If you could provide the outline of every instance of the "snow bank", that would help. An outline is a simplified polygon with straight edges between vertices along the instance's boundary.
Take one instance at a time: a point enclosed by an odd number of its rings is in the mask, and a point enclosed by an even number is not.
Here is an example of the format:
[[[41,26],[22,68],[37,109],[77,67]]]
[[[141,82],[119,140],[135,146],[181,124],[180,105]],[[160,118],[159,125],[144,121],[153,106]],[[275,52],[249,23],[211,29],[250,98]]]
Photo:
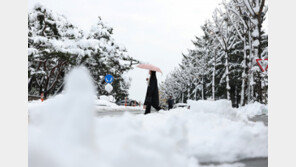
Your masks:
[[[226,117],[230,119],[235,120],[239,119],[239,116],[237,112],[233,109],[230,101],[226,100],[219,100],[215,101],[209,100],[201,100],[197,101],[190,100],[189,99],[187,103],[190,105],[190,109],[194,112],[199,112],[203,113],[212,114],[218,115],[222,117]]]
[[[93,128],[94,122],[94,109],[93,98],[95,90],[89,74],[86,68],[82,67],[71,70],[73,71],[67,76],[65,90],[64,94],[47,100],[42,103],[31,105],[29,109],[29,152],[29,167],[67,167],[90,166],[94,166],[95,156],[94,132]],[[82,161],[77,161],[78,158]]]
[[[102,95],[104,96],[100,96],[98,100],[97,98],[95,101],[96,107],[95,105],[96,111],[97,112],[99,113],[104,112],[112,112],[119,111],[117,112],[134,111],[144,111],[143,107],[137,106],[119,106],[115,103],[115,98],[112,96],[108,96]]]
[[[119,106],[117,104],[104,100],[97,99],[95,102],[96,105],[99,106],[114,107]]]
[[[185,141],[182,140],[185,138],[182,127],[177,127],[173,126],[175,120],[170,120],[170,122],[163,120],[167,114],[162,112],[158,114],[142,115],[134,115],[127,113],[120,117],[108,117],[98,118],[96,121],[96,142],[101,151],[102,155],[107,162],[113,162],[112,166],[143,167],[177,167],[190,166],[190,167],[199,166],[195,158],[188,156],[183,152]],[[164,123],[170,123],[167,125]]]
[[[238,109],[240,114],[244,115],[250,118],[255,116],[258,115],[264,115],[262,114],[268,115],[268,109],[267,105],[262,104],[258,102],[254,102],[256,103],[249,104]]]
[[[115,103],[116,100],[115,99],[112,95],[106,96],[107,95],[103,95],[98,98],[101,100],[103,100],[108,101],[114,103]]]
[[[196,101],[188,100],[188,103],[193,111],[196,112],[201,112],[212,113],[221,115],[226,116],[229,118],[240,119],[244,119],[251,118],[257,115],[268,114],[268,110],[267,105],[262,104],[258,102],[255,102],[244,106],[239,108],[232,108],[232,106],[231,101],[225,100],[219,100],[215,101],[209,100],[202,100]]]
[[[98,100],[97,98],[95,101],[96,106],[103,106],[110,107],[114,107],[118,106],[118,105],[114,103],[115,100],[113,96],[100,96]]]
[[[118,152],[122,149],[126,150],[129,154],[122,156],[128,159],[135,154],[148,158],[160,154],[168,154],[169,157],[171,152],[177,152],[188,157],[195,157],[201,162],[231,162],[246,158],[263,157],[267,157],[267,128],[261,123],[250,122],[244,118],[235,120],[231,114],[223,116],[222,114],[212,113],[207,113],[202,110],[191,110],[178,108],[168,111],[163,111],[159,113],[155,113],[148,115],[131,115],[127,114],[122,117],[106,117],[97,119],[97,141],[100,148],[112,155],[112,152]],[[218,113],[222,113],[227,111],[222,108]],[[110,148],[115,149],[110,152]],[[217,106],[219,106],[219,101]]]
[[[85,68],[76,68],[68,76],[66,82],[66,89],[64,94],[49,99],[42,103],[32,103],[29,109],[30,120],[29,129],[29,167],[79,167],[83,166],[88,167],[96,166],[111,167],[191,167],[199,167],[198,162],[231,162],[246,158],[263,157],[267,157],[267,127],[260,123],[251,122],[238,112],[243,110],[231,108],[231,104],[227,100],[211,101],[189,101],[192,109],[179,108],[146,115],[137,115],[126,113],[122,116],[114,117],[109,116],[97,118],[93,116],[94,110],[96,105],[93,103],[94,89],[88,73]],[[251,110],[251,107],[243,109],[244,110]]]
[[[119,166],[124,167],[181,167],[193,167],[198,166],[197,161],[193,158],[189,158],[176,150],[175,149],[173,140],[164,139],[160,142],[161,136],[151,134],[151,138],[146,131],[137,131],[140,133],[132,136],[132,132],[136,131],[141,129],[131,125],[134,123],[128,123],[132,116],[128,115],[119,118],[121,123],[117,124],[116,119],[112,119],[101,125],[100,122],[94,122],[94,112],[95,106],[93,98],[94,87],[88,71],[85,68],[82,67],[72,70],[66,79],[66,83],[65,92],[61,95],[51,98],[41,103],[32,103],[29,109],[30,120],[29,127],[29,167],[95,167],[99,166],[108,167],[115,167]],[[130,126],[132,126],[131,129],[124,129]],[[123,140],[125,136],[128,140]],[[99,133],[103,130],[103,134]]]

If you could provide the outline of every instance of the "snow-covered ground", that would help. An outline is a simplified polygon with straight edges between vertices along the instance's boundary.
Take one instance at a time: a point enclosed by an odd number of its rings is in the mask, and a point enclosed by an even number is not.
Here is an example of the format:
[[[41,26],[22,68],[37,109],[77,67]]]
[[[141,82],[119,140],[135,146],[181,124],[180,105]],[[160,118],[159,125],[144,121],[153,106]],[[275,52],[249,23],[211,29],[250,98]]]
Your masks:
[[[102,117],[95,117],[95,113],[99,108],[93,99],[95,90],[88,72],[84,67],[73,69],[67,77],[65,90],[63,94],[51,98],[41,103],[36,101],[29,104],[29,167],[36,167],[103,167],[198,167],[201,162],[233,162],[241,159],[259,157],[267,157],[267,127],[261,122],[252,122],[247,119],[257,114],[267,113],[267,107],[256,103],[237,109],[232,108],[230,102],[225,100],[213,101],[189,101],[191,109],[179,108],[168,111],[163,111],[146,115],[125,113],[121,116],[115,117],[108,116]],[[229,165],[217,165],[221,167],[240,167],[244,164],[236,163]],[[110,104],[109,108],[119,108]]]
[[[137,106],[119,106],[112,100],[112,96],[100,96],[100,98],[99,99],[95,99],[95,106],[97,113],[108,112],[116,112],[133,111],[144,111],[143,107]]]

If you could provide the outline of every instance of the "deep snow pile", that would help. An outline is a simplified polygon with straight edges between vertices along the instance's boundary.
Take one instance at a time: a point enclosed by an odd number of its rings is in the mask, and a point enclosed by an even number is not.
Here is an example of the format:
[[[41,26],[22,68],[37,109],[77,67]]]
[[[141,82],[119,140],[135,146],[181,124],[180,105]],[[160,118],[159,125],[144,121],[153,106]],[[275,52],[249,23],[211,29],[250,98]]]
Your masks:
[[[29,106],[29,167],[79,167],[83,166],[88,167],[96,166],[111,167],[191,167],[199,166],[197,162],[221,161],[219,162],[233,161],[245,158],[258,157],[267,157],[267,127],[260,123],[251,122],[243,116],[226,101],[222,100],[218,101],[191,101],[191,110],[177,108],[177,109],[144,115],[134,115],[127,113],[122,116],[116,117],[107,117],[95,118],[93,115],[95,109],[95,105],[93,99],[93,86],[86,68],[79,68],[74,70],[68,75],[65,93],[61,96],[57,96],[42,103],[36,104]]]
[[[124,145],[117,145],[120,138],[116,138],[116,134],[111,133],[114,125],[107,124],[103,125],[99,125],[101,129],[107,130],[105,134],[99,135],[98,123],[94,124],[94,114],[95,106],[93,98],[95,90],[88,72],[85,68],[82,67],[72,70],[66,79],[66,86],[64,94],[34,105],[29,106],[29,167],[96,167],[100,166],[107,167],[114,167],[118,166],[127,167],[145,166],[154,167],[163,167],[167,166],[174,167],[194,167],[198,163],[193,159],[191,159],[175,150],[174,143],[166,143],[162,146],[153,141],[153,135],[142,143],[134,143],[131,141],[123,141]],[[128,128],[123,135],[123,131],[117,133],[122,135],[122,137],[129,136]],[[100,144],[100,140],[111,139],[107,142]],[[126,121],[131,116],[124,116],[122,121]],[[131,138],[137,137],[132,135]],[[130,126],[128,124],[123,127]],[[146,134],[143,130],[142,134]]]
[[[93,93],[95,89],[89,74],[86,68],[81,68],[75,69],[66,77],[67,82],[64,94],[45,101],[45,102],[29,106],[29,149],[28,147],[29,163],[29,167],[53,167],[88,166],[95,162],[95,151],[93,122],[94,112]],[[78,161],[74,159],[80,159],[83,161]]]
[[[231,107],[231,102],[226,100],[219,100],[217,101],[189,101],[191,109],[188,120],[194,122],[189,129],[190,137],[189,137],[191,145],[189,153],[197,156],[200,161],[234,161],[239,159],[259,157],[268,157],[268,152],[267,148],[268,144],[268,129],[262,122],[256,123],[248,121],[248,114],[243,114],[241,113],[247,109],[242,110],[241,108],[237,109]]]
[[[254,123],[236,113],[228,101],[212,101],[214,102],[203,101],[192,105],[192,109],[190,110],[180,108],[147,115],[133,115],[127,114],[122,117],[106,117],[97,119],[96,123],[97,141],[101,148],[107,152],[109,151],[113,152],[115,150],[109,150],[110,146],[118,152],[123,148],[130,153],[138,154],[138,156],[149,157],[146,153],[153,151],[151,155],[167,154],[171,153],[169,148],[173,148],[173,150],[178,152],[187,157],[195,157],[201,162],[230,162],[246,158],[263,157],[267,157],[267,128],[261,123]],[[128,157],[134,154],[121,155]]]
[[[258,115],[264,115],[262,114],[268,115],[268,109],[267,105],[262,104],[257,102],[253,102],[255,103],[249,104],[247,105],[242,107],[239,109],[239,113],[246,116],[250,118],[255,116]]]

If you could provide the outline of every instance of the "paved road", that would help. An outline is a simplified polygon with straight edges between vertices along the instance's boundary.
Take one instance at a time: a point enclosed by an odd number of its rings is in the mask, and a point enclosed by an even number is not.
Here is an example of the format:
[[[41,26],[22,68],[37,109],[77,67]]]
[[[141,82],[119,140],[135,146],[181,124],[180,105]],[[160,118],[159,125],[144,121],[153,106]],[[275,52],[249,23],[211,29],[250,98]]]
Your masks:
[[[246,167],[268,167],[268,158],[254,158],[252,159],[244,159],[239,161],[227,163],[214,162],[210,162],[200,163],[201,167],[213,167],[217,166],[218,167],[226,165],[225,166]]]
[[[122,114],[129,112],[127,113],[136,114],[140,114],[144,113],[144,110],[135,110],[131,111],[123,110],[118,110],[114,111],[101,109],[102,110],[97,111],[97,113],[96,113],[98,117],[109,116],[119,116],[124,115]]]
[[[235,162],[228,163],[210,162],[201,164],[202,166],[207,167],[212,167],[226,164],[225,165],[229,164],[229,165],[233,164],[237,164],[237,163],[241,164],[241,167],[268,167],[268,159],[267,157],[265,158],[259,158],[249,159],[245,159]],[[99,117],[108,116],[118,116],[122,115],[127,112],[134,114],[143,114],[144,112],[144,110],[125,111],[123,110],[112,111],[108,110],[101,110],[97,112],[97,116]],[[263,122],[265,126],[268,126],[268,116],[266,115],[259,115],[252,118],[249,118],[250,121],[259,122]]]
[[[268,158],[258,158],[254,159],[247,159],[239,161],[240,162],[246,165],[245,167],[268,167]]]
[[[249,118],[250,121],[258,122],[262,122],[266,125],[264,126],[268,126],[268,116],[266,115],[259,115],[252,118]]]

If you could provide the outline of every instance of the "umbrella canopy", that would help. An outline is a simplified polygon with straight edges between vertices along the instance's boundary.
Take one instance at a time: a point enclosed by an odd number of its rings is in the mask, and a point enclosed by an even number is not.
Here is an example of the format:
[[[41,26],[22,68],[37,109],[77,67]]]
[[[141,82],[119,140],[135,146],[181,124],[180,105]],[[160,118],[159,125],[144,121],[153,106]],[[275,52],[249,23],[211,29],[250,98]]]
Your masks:
[[[160,70],[161,69],[153,65],[149,64],[139,64],[137,67],[144,69],[148,69],[149,70],[158,72],[162,73],[162,71]]]

